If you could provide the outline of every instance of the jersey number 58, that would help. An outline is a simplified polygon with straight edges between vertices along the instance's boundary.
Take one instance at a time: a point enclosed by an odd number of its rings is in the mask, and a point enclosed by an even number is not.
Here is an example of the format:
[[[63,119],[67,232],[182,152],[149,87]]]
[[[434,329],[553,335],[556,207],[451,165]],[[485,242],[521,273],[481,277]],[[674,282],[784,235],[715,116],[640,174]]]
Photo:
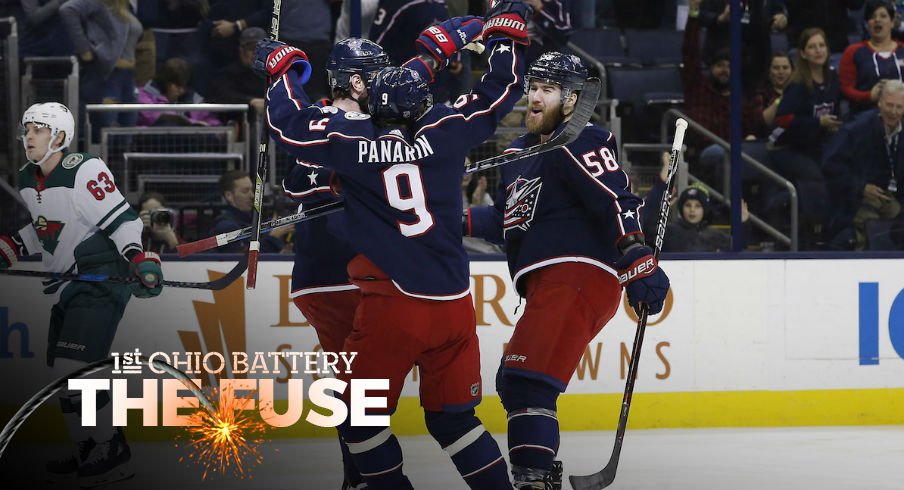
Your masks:
[[[619,167],[617,162],[611,151],[608,147],[603,147],[596,151],[587,152],[581,155],[584,164],[591,172],[591,177],[596,177],[608,171],[617,171]],[[601,161],[596,158],[600,157]]]

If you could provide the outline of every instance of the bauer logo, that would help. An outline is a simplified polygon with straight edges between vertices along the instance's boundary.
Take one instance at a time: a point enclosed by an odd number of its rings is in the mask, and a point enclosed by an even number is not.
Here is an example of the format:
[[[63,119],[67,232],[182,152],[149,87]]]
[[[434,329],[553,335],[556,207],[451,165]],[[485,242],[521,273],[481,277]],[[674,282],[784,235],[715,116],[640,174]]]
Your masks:
[[[878,365],[883,355],[887,359],[891,358],[888,348],[892,349],[898,357],[904,358],[904,290],[898,291],[890,305],[884,305],[880,303],[880,290],[879,283],[871,282],[861,282],[859,286],[859,365]],[[885,325],[881,325],[881,319],[887,311],[888,338],[891,345],[880,345],[881,330]]]

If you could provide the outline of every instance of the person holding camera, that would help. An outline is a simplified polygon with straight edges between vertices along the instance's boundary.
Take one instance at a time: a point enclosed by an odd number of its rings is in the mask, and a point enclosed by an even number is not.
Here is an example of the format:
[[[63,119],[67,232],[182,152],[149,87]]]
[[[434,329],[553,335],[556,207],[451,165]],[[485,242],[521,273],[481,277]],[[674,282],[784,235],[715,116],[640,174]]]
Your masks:
[[[145,250],[161,253],[172,253],[176,251],[176,246],[183,242],[176,233],[173,224],[175,216],[175,211],[167,207],[165,198],[162,194],[155,192],[147,192],[139,198],[139,216],[143,224],[142,241]]]

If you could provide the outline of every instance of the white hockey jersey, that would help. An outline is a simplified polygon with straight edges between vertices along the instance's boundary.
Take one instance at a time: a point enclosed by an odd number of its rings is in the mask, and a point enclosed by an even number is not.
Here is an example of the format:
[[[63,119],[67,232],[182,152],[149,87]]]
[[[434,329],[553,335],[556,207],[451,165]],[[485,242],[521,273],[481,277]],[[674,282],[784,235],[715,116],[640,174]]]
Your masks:
[[[109,252],[104,260],[109,261],[122,260],[122,256],[129,250],[141,251],[141,235],[143,227],[138,216],[117,188],[111,171],[101,159],[84,153],[68,153],[47,177],[42,175],[38,166],[28,164],[19,171],[19,191],[28,208],[33,223],[18,231],[29,255],[40,253],[46,270],[53,272],[77,272],[77,263],[83,266],[83,248],[79,250],[78,246],[99,233],[110,240],[101,240],[109,245],[108,249],[117,251],[119,256]]]

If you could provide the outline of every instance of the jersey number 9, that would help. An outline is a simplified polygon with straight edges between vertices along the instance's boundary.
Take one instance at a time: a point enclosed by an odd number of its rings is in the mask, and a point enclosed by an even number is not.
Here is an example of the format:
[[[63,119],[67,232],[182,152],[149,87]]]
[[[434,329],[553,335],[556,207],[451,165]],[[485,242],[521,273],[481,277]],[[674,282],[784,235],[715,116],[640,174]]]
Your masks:
[[[384,185],[389,205],[398,210],[407,212],[411,210],[417,219],[414,223],[397,222],[399,229],[403,236],[410,237],[421,235],[433,227],[434,220],[426,205],[426,197],[423,186],[419,167],[413,164],[399,164],[389,167],[383,174]],[[400,183],[402,179],[406,180],[410,195],[402,196]]]

